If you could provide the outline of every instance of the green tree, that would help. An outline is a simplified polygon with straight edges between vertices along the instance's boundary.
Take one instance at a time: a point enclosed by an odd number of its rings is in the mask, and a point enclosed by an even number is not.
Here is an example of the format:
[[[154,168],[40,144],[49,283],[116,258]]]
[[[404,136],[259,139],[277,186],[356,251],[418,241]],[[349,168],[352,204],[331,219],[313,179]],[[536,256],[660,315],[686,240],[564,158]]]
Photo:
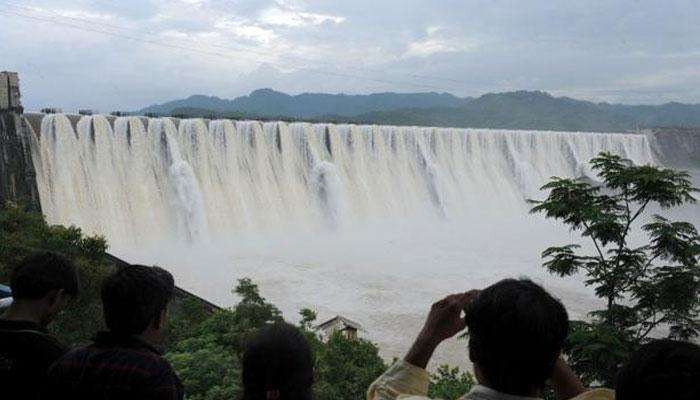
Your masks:
[[[565,277],[581,272],[587,276],[586,284],[595,288],[596,295],[604,299],[607,307],[591,312],[591,321],[574,321],[566,349],[573,367],[588,382],[612,383],[618,366],[637,347],[659,328],[666,329],[670,338],[687,339],[698,337],[700,306],[700,269],[698,265],[700,242],[697,231],[691,223],[671,221],[659,215],[653,215],[651,221],[641,226],[641,230],[648,235],[648,243],[635,247],[630,238],[634,225],[651,205],[667,209],[694,202],[693,193],[699,191],[691,185],[689,173],[649,165],[637,166],[629,160],[607,153],[601,153],[590,162],[603,184],[597,186],[582,180],[555,177],[541,189],[550,192],[545,200],[531,202],[535,204],[531,211],[560,221],[589,240],[592,246],[592,252],[585,252],[577,243],[548,248],[542,254],[545,267],[552,273]]]
[[[167,353],[166,357],[171,363],[181,379],[186,389],[188,400],[229,400],[239,397],[240,391],[240,362],[234,351],[218,342],[215,333],[200,333],[199,335],[184,339],[177,343],[172,351]]]
[[[340,332],[335,332],[329,339],[327,343],[323,343],[317,350],[316,357],[316,372],[318,378],[314,390],[316,400],[354,400],[366,398],[366,393],[371,383],[385,371],[387,367],[379,355],[377,346],[365,339],[348,339]]]
[[[203,400],[235,399],[240,394],[241,360],[245,345],[265,324],[283,321],[281,312],[259,294],[259,289],[249,278],[239,280],[233,292],[240,297],[239,303],[231,309],[221,310],[211,315],[207,314],[199,303],[193,300],[185,300],[170,318],[168,329],[171,342],[166,358],[171,362],[187,389],[188,399]]]
[[[367,340],[359,339],[348,339],[340,332],[334,333],[325,343],[320,340],[314,327],[317,316],[316,312],[305,307],[298,313],[301,317],[299,325],[306,335],[314,354],[316,375],[317,379],[314,386],[314,398],[318,400],[352,400],[365,398],[367,390],[372,382],[384,372],[387,367],[379,355],[377,346]]]
[[[65,311],[59,315],[50,328],[64,343],[70,344],[85,343],[99,330],[104,329],[100,293],[101,282],[114,268],[106,256],[107,244],[103,237],[95,236],[84,236],[81,230],[76,227],[52,226],[47,224],[42,214],[28,210],[17,204],[9,202],[0,208],[0,283],[8,284],[11,270],[26,256],[37,251],[51,251],[62,254],[73,261],[77,267],[80,280],[81,295],[74,299]]]
[[[306,331],[314,331],[313,323],[317,320],[317,313],[312,310],[307,308],[303,308],[299,313],[301,317],[300,324],[300,328]]]
[[[455,400],[461,397],[465,394],[469,392],[475,383],[473,376],[467,372],[461,372],[458,367],[451,368],[447,365],[441,365],[434,374],[431,375],[428,392],[429,398],[438,398],[444,400]]]

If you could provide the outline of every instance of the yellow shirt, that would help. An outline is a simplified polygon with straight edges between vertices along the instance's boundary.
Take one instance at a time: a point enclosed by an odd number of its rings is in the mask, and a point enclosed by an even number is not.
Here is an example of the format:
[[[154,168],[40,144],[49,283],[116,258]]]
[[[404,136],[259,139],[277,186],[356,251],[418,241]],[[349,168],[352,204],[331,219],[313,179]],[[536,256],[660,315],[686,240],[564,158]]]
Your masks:
[[[427,371],[403,361],[398,361],[371,385],[368,391],[367,400],[430,400],[427,396],[429,380],[429,375]],[[481,385],[475,385],[471,391],[463,396],[460,400],[534,400],[536,398],[517,396],[501,393]],[[608,389],[593,389],[570,400],[614,400],[614,392]]]

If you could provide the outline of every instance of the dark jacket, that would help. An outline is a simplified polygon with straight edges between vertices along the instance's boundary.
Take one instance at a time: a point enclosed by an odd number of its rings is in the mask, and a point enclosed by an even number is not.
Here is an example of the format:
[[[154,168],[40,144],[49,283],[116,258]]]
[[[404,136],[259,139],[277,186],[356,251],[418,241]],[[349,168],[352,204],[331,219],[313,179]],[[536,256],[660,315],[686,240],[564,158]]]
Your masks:
[[[0,319],[0,391],[8,398],[36,399],[45,383],[47,371],[50,365],[67,351],[66,347],[59,342],[44,329],[34,322],[24,321],[14,321]]]
[[[49,370],[47,398],[94,399],[182,399],[184,395],[183,386],[169,363],[162,357],[157,349],[135,337],[117,335],[106,332],[98,334],[92,345],[71,351],[59,359]]]

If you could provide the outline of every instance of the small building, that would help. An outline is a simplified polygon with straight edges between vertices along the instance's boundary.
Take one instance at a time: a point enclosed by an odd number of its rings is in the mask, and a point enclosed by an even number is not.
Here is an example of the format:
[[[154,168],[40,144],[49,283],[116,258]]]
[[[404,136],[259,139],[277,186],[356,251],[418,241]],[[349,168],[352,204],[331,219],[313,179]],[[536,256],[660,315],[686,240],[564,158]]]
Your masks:
[[[41,108],[41,112],[45,114],[59,114],[63,113],[63,110],[61,108],[51,107]]]
[[[0,74],[0,109],[6,109],[20,111],[21,109],[19,82],[18,74],[15,72],[2,71]]]
[[[316,326],[316,327],[320,334],[322,341],[327,341],[334,333],[339,332],[345,337],[349,339],[358,339],[358,332],[364,332],[364,330],[360,324],[345,317],[338,315],[334,317]]]
[[[94,110],[90,109],[79,109],[78,112],[79,115],[87,116],[91,116],[95,114],[96,113]]]

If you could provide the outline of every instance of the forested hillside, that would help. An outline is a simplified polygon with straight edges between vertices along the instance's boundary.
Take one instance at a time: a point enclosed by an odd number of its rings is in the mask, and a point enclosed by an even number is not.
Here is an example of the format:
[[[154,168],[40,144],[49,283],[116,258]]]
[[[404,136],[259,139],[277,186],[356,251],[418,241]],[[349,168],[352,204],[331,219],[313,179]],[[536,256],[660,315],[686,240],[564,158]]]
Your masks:
[[[197,96],[145,108],[138,112],[187,117],[281,119],[378,124],[478,128],[624,132],[643,128],[664,126],[691,127],[700,126],[700,104],[669,103],[661,105],[629,105],[587,102],[566,97],[555,97],[547,93],[538,91],[523,91],[482,95],[477,98],[459,98],[448,94],[426,93],[404,94],[389,93],[366,95],[356,95],[304,94],[293,96],[267,89],[263,89],[233,100],[225,100],[215,97]]]

